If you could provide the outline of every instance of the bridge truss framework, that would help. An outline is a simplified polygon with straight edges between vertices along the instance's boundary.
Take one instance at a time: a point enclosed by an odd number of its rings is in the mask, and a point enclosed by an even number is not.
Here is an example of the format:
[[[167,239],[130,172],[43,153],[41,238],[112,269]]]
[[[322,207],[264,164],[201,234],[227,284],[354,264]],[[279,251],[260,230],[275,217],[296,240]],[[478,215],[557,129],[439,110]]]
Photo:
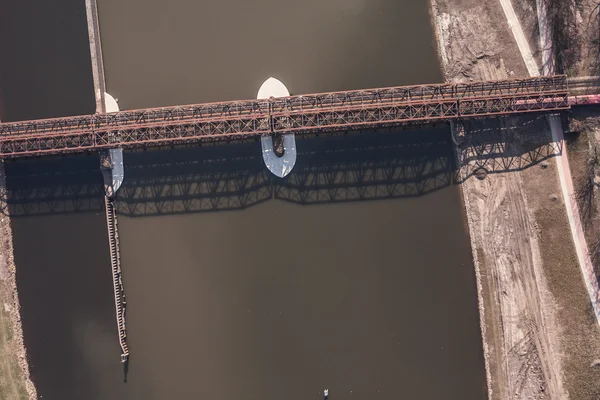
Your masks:
[[[127,148],[144,146],[173,145],[194,142],[244,138],[263,135],[292,133],[301,134],[349,130],[388,128],[406,124],[433,122],[569,109],[567,76],[558,75],[523,79],[453,84],[422,85],[315,94],[256,100],[236,101],[124,111],[120,112],[0,124],[0,158],[9,158],[89,151],[119,147]]]

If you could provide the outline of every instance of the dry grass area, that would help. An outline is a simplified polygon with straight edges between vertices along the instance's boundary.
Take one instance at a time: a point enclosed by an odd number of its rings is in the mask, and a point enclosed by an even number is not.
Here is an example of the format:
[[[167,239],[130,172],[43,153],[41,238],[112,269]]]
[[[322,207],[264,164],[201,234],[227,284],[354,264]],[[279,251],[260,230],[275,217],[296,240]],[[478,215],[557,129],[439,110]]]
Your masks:
[[[568,136],[568,148],[577,203],[580,211],[583,227],[590,250],[590,254],[596,274],[600,279],[600,193],[598,193],[598,184],[600,184],[600,119],[596,117],[589,117],[585,118],[577,118],[572,121],[571,126],[575,131]]]
[[[19,305],[15,277],[15,268],[13,256],[12,237],[9,218],[0,213],[0,400],[37,399],[35,388],[29,377],[28,367],[23,340],[20,320]],[[5,186],[4,165],[0,162],[0,193],[5,193]],[[6,202],[5,196],[0,196],[0,202]]]
[[[555,165],[552,161],[549,165],[547,179],[540,179],[540,174],[534,168],[523,173],[527,198],[537,225],[544,274],[552,301],[555,305],[559,341],[558,346],[560,350],[564,387],[570,399],[600,399],[600,369],[592,366],[595,360],[600,359],[600,333],[583,280],[572,243],[572,239],[562,200],[557,190],[558,183],[554,171]],[[574,169],[573,154],[569,152],[572,169]]]

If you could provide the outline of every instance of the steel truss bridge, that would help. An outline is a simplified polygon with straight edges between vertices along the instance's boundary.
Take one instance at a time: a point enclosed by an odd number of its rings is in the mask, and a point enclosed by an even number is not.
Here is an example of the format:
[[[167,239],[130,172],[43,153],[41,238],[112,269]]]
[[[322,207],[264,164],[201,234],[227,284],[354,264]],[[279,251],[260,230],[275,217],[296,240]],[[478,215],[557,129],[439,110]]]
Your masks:
[[[117,147],[126,148],[147,146],[174,145],[203,141],[228,140],[275,134],[304,134],[363,129],[390,128],[404,124],[425,123],[569,109],[567,76],[558,75],[523,79],[453,84],[422,85],[303,95],[263,100],[248,100],[125,111],[107,114],[100,114],[0,124],[0,158],[11,158],[91,151]]]

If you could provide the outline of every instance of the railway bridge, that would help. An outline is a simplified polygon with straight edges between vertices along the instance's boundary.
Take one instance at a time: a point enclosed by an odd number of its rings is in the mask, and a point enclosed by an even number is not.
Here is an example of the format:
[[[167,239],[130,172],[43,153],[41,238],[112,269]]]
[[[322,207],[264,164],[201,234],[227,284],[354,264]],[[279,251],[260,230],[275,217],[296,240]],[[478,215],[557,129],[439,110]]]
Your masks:
[[[348,130],[390,128],[395,126],[538,112],[554,112],[568,109],[578,100],[570,98],[567,77],[562,75],[521,79],[451,84],[419,85],[291,96],[287,97],[214,103],[123,111],[112,113],[7,123],[0,124],[0,159],[95,151],[106,149],[174,145],[197,142],[240,139],[258,136],[320,133]]]
[[[314,134],[338,131],[389,128],[410,124],[419,124],[539,112],[558,112],[587,101],[598,102],[597,95],[569,96],[569,83],[565,75],[496,81],[396,87],[304,95],[147,109],[0,124],[0,159],[97,151],[101,152],[101,168],[105,181],[105,206],[110,250],[116,317],[122,362],[127,363],[129,358],[126,325],[126,303],[121,271],[118,231],[114,197],[124,179],[123,149],[166,145],[170,146],[208,141],[232,140],[264,136],[276,137],[292,134]],[[589,87],[586,79],[574,82],[578,91]]]

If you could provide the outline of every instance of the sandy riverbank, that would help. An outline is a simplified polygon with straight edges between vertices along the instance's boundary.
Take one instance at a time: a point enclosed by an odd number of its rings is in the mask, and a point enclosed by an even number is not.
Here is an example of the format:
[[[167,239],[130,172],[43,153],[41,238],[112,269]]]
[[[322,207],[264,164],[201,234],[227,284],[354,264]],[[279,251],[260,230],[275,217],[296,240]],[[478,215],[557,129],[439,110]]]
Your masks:
[[[4,400],[21,400],[28,399],[33,400],[37,399],[36,389],[30,377],[29,369],[23,337],[18,293],[16,283],[16,271],[14,260],[12,233],[10,218],[8,214],[6,180],[4,163],[0,161],[0,398]],[[0,123],[5,114],[3,93],[0,87]]]
[[[6,205],[6,182],[3,163],[0,163],[0,210],[4,210],[0,216],[0,398],[7,400],[20,399],[37,399],[36,390],[30,378],[21,325],[19,301],[16,284],[16,272],[13,254],[12,233]]]
[[[591,307],[578,266],[562,199],[554,156],[561,150],[552,140],[546,118],[503,118],[486,125],[473,123],[466,126],[466,136],[457,149],[463,193],[477,275],[480,313],[488,378],[489,398],[494,399],[577,399],[596,398],[600,392],[600,379],[591,380],[594,369],[590,366],[598,356],[598,328],[589,312]],[[507,21],[499,0],[482,3],[474,0],[432,0],[432,10],[445,76],[448,81],[498,79],[529,76]],[[525,33],[534,52],[538,50],[534,31],[529,29]],[[523,10],[531,7],[531,2],[524,0],[515,7],[517,16],[522,17]],[[474,176],[474,171],[485,171],[481,180]]]

